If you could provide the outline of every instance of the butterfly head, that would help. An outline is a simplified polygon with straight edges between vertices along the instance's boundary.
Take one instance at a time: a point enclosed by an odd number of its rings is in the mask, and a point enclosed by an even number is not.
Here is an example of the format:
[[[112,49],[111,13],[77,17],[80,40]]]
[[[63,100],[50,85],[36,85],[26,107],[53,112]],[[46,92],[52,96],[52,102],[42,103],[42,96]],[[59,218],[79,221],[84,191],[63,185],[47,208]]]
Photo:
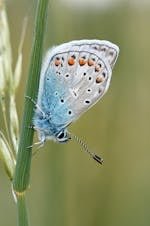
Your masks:
[[[64,143],[70,140],[71,138],[70,134],[69,133],[66,128],[64,129],[63,129],[58,133],[57,133],[55,137],[56,141],[58,141],[60,143]]]

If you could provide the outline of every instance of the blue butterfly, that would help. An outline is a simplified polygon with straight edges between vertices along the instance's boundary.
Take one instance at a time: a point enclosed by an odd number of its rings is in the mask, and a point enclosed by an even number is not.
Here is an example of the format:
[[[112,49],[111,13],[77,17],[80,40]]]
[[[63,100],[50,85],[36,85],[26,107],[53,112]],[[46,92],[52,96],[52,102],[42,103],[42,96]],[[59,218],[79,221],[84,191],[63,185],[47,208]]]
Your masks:
[[[100,99],[106,92],[109,86],[113,67],[117,59],[119,52],[119,47],[109,41],[91,40],[82,40],[78,41],[73,41],[60,45],[49,50],[43,62],[40,79],[38,96],[33,123],[34,127],[38,132],[40,143],[44,143],[48,139],[52,139],[59,142],[67,142],[70,138],[70,134],[67,130],[68,125],[77,119]]]

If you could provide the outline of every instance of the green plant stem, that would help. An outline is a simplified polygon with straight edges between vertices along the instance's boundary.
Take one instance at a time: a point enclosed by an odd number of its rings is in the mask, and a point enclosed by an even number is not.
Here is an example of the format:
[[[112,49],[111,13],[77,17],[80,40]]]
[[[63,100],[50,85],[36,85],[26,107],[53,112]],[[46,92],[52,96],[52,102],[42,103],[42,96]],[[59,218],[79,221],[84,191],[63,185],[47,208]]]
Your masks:
[[[32,120],[34,112],[34,107],[32,102],[25,98],[24,109],[21,131],[17,160],[15,172],[13,182],[13,188],[17,198],[18,214],[18,226],[27,226],[29,225],[27,213],[27,209],[25,201],[25,192],[29,185],[30,174],[30,170],[32,154],[31,148],[28,147],[32,145],[33,139],[34,131],[28,127],[32,124]],[[34,99],[35,99],[37,95],[40,75],[42,56],[42,51],[44,35],[44,30],[46,22],[48,5],[48,0],[38,0],[38,4],[37,8],[35,24],[34,37],[31,53],[31,57],[28,77],[25,96],[29,96]]]
[[[34,105],[29,99],[25,98],[24,108],[24,112],[22,124],[20,140],[19,144],[19,148],[17,157],[17,161],[13,184],[14,191],[22,193],[23,192],[28,188],[30,175],[30,169],[32,153],[31,148],[28,148],[32,145],[33,139],[33,132],[34,132],[30,127],[31,123],[32,125],[32,120],[34,112]],[[33,44],[31,54],[31,59],[30,63],[28,79],[26,89],[26,96],[30,96],[31,98],[36,99],[37,94],[38,90],[39,81],[41,65],[42,55],[42,48],[43,44],[44,30],[46,22],[46,18],[48,5],[48,0],[39,0],[37,9],[34,36]]]
[[[25,226],[29,225],[29,223],[27,211],[25,197],[25,193],[24,193],[20,195],[16,195],[17,199],[17,203],[18,215],[18,222],[20,222],[19,226]]]

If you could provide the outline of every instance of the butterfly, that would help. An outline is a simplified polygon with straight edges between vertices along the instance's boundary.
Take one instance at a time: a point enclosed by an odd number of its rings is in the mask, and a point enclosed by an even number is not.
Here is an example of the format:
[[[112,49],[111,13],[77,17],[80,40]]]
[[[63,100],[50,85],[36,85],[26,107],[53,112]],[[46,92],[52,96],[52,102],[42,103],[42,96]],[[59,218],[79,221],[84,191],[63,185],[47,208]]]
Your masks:
[[[52,139],[59,142],[67,142],[70,138],[70,134],[67,129],[70,124],[75,121],[85,112],[104,96],[109,87],[113,68],[116,62],[119,52],[119,47],[116,45],[108,41],[98,40],[78,40],[62,44],[52,48],[47,53],[42,66],[37,100],[35,114],[33,120],[34,129],[37,130],[40,143],[44,143],[47,139]]]

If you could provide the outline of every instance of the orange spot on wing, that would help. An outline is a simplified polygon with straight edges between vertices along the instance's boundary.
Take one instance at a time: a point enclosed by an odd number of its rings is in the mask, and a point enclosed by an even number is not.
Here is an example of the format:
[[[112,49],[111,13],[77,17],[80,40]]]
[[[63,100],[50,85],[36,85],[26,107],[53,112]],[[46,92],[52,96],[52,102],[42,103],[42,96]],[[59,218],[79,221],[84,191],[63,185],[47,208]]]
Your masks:
[[[99,66],[95,66],[95,72],[99,72],[100,71],[100,67]]]
[[[99,76],[96,78],[96,83],[100,83],[104,81],[104,78]]]
[[[61,63],[60,59],[56,59],[55,62],[55,66],[59,66]]]
[[[92,60],[90,58],[88,61],[88,65],[91,66],[92,66],[96,63]]]
[[[74,65],[75,63],[75,59],[72,57],[71,56],[68,60],[68,64],[70,65]]]
[[[80,57],[79,62],[80,66],[82,66],[86,64],[87,62],[85,59],[81,58]]]

